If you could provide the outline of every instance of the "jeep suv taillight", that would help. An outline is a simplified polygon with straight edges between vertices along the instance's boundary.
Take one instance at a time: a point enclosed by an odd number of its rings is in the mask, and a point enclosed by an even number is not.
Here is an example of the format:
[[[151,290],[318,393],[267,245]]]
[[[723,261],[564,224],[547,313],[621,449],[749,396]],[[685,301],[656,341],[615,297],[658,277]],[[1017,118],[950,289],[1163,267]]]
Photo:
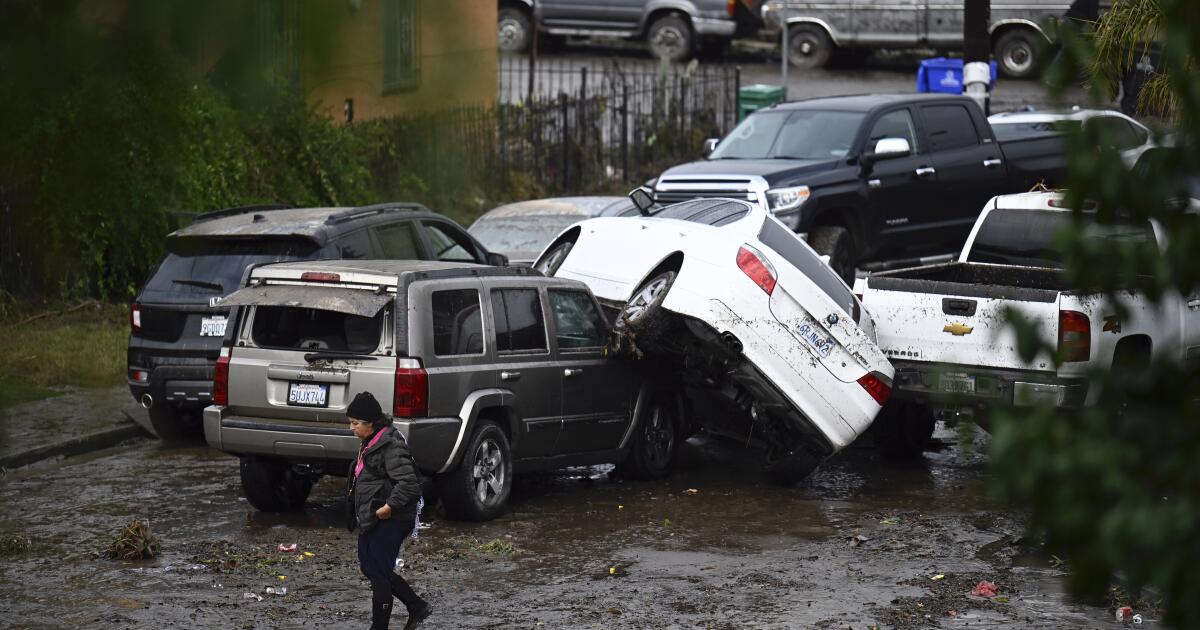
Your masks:
[[[877,372],[871,372],[856,380],[876,401],[879,405],[883,406],[890,397],[891,392],[891,388],[885,377],[879,378],[884,375]]]
[[[1090,360],[1090,321],[1087,315],[1080,312],[1064,310],[1059,313],[1058,347],[1059,354],[1064,362],[1080,362]]]
[[[726,7],[726,12],[729,17],[734,17],[736,9],[737,0],[727,0]]]
[[[136,332],[140,332],[142,327],[140,303],[131,303],[130,314],[130,323],[132,331]]]
[[[222,347],[218,358],[215,367],[213,383],[212,400],[213,404],[218,405],[228,405],[228,390],[229,368],[231,353],[231,348],[227,347]]]
[[[393,415],[397,417],[422,417],[428,414],[428,375],[418,359],[398,359],[395,374],[393,401]]]
[[[772,294],[777,282],[777,275],[772,265],[760,251],[745,243],[739,250],[736,260],[738,267],[768,295]]]

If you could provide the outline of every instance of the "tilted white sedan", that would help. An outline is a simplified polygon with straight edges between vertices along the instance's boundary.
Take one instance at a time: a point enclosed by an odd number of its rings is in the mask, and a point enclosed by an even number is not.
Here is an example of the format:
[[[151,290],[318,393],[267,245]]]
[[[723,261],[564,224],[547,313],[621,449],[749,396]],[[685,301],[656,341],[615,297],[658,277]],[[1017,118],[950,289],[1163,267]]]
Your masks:
[[[545,274],[584,281],[605,305],[620,310],[618,321],[637,350],[675,359],[692,394],[704,397],[702,423],[708,429],[755,441],[766,447],[768,469],[777,481],[790,484],[808,475],[822,460],[846,446],[869,427],[890,394],[893,368],[875,342],[873,322],[851,291],[808,245],[770,214],[750,203],[728,199],[700,199],[668,206],[646,217],[589,219],[566,229],[542,253],[534,266]]]

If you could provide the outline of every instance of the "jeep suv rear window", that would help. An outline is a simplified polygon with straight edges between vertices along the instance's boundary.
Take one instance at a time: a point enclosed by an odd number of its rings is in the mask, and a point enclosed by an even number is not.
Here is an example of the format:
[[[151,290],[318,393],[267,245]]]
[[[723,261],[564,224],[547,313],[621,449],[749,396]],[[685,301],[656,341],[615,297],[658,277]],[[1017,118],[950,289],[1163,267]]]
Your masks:
[[[188,299],[194,301],[206,301],[212,297],[221,297],[237,289],[247,266],[254,264],[314,259],[319,249],[315,242],[305,239],[257,239],[253,241],[207,238],[168,241],[168,253],[144,288],[142,299],[148,301],[167,299]]]
[[[260,306],[255,308],[251,333],[251,338],[255,345],[266,348],[311,350],[365,354],[373,352],[380,346],[382,326],[387,309],[381,309],[374,317],[365,317],[311,308],[272,306]]]
[[[476,355],[484,353],[482,321],[479,294],[475,289],[436,291],[432,293],[431,302],[434,342],[434,353],[439,356]]]
[[[547,347],[545,326],[541,303],[536,289],[498,289],[491,292],[492,309],[495,323],[497,352],[545,351]]]
[[[607,327],[606,322],[589,295],[585,292],[566,290],[549,290],[549,296],[556,328],[556,338],[560,349],[591,348],[604,346]]]

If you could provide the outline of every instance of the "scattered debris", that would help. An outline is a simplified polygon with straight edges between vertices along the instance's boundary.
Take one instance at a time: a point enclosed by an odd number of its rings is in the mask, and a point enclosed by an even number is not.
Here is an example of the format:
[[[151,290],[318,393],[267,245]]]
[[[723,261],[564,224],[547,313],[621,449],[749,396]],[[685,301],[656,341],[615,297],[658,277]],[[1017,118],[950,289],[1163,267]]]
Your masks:
[[[273,587],[267,587],[266,592],[270,594],[282,596],[287,594],[287,587],[281,587],[277,588]]]
[[[280,582],[286,581],[287,577],[286,575],[279,575],[277,576]]]
[[[623,510],[625,506],[621,504],[618,504],[617,507],[618,510]]]
[[[487,555],[504,556],[512,556],[516,550],[513,544],[510,542],[498,539],[494,539],[489,542],[477,545],[477,550]]]
[[[989,581],[980,581],[972,590],[970,594],[973,596],[980,597],[995,598],[998,594],[998,590],[995,584]]]
[[[900,518],[896,516],[892,516],[884,519],[880,521],[881,524],[886,525],[899,525],[901,522]]]
[[[1115,617],[1116,621],[1124,623],[1132,620],[1133,612],[1132,608],[1128,606],[1117,607],[1115,611]]]
[[[105,549],[105,553],[111,558],[125,560],[137,560],[154,557],[157,553],[161,545],[160,539],[153,534],[148,519],[137,519],[127,524],[119,531],[116,539]]]
[[[305,557],[313,557],[316,555],[312,552],[308,551],[304,551],[302,555]]]
[[[243,595],[243,599],[251,600],[252,599],[261,602],[264,598],[256,593],[250,592],[245,592]]]
[[[666,527],[670,527],[671,525],[671,519],[669,518],[664,518],[663,522],[663,526]]]
[[[297,543],[287,544],[282,544],[282,543],[278,545],[277,551],[287,553],[296,551],[297,547]]]
[[[861,545],[869,540],[869,538],[861,534],[859,534],[852,537],[848,538],[852,547],[856,547]]]
[[[1134,614],[1132,617],[1132,623],[1135,625],[1141,625],[1143,622],[1143,617],[1139,614]]]
[[[30,551],[33,547],[33,541],[29,536],[17,533],[0,535],[0,556],[16,555]]]
[[[699,493],[699,490],[694,488],[689,488],[684,491],[685,494],[691,495],[695,495]]]
[[[931,581],[939,581],[945,579],[946,576],[943,574],[937,574],[931,577]]]
[[[621,614],[620,610],[614,607],[611,607],[607,609],[608,614],[617,615]]]

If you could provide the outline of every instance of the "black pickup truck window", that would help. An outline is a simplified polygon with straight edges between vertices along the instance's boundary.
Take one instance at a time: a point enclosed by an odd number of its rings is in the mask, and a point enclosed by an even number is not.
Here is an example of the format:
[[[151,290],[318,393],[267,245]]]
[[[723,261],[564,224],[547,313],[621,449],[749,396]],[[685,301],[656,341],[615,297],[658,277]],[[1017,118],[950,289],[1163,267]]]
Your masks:
[[[922,110],[933,151],[945,151],[977,145],[981,142],[970,114],[966,107],[961,105],[925,105]]]
[[[867,151],[873,150],[877,142],[884,138],[901,138],[907,140],[913,154],[920,153],[912,117],[907,109],[903,109],[886,113],[875,122],[868,137]]]
[[[748,117],[731,132],[710,155],[708,159],[797,159],[828,160],[843,157],[848,153],[865,115],[858,112],[811,110],[760,112]]]
[[[1071,228],[1071,216],[1068,212],[1055,211],[1002,209],[989,212],[979,230],[968,254],[968,262],[1048,268],[1061,268],[1065,265],[1063,253],[1056,243],[1059,232]],[[1153,234],[1149,224],[1133,225],[1113,225],[1092,223],[1084,226],[1084,238],[1104,240],[1108,242],[1153,240]]]
[[[810,279],[856,322],[859,320],[859,309],[857,301],[854,296],[829,265],[825,264],[820,258],[800,241],[796,234],[769,216],[764,222],[759,235],[759,240],[786,260],[794,267]]]

